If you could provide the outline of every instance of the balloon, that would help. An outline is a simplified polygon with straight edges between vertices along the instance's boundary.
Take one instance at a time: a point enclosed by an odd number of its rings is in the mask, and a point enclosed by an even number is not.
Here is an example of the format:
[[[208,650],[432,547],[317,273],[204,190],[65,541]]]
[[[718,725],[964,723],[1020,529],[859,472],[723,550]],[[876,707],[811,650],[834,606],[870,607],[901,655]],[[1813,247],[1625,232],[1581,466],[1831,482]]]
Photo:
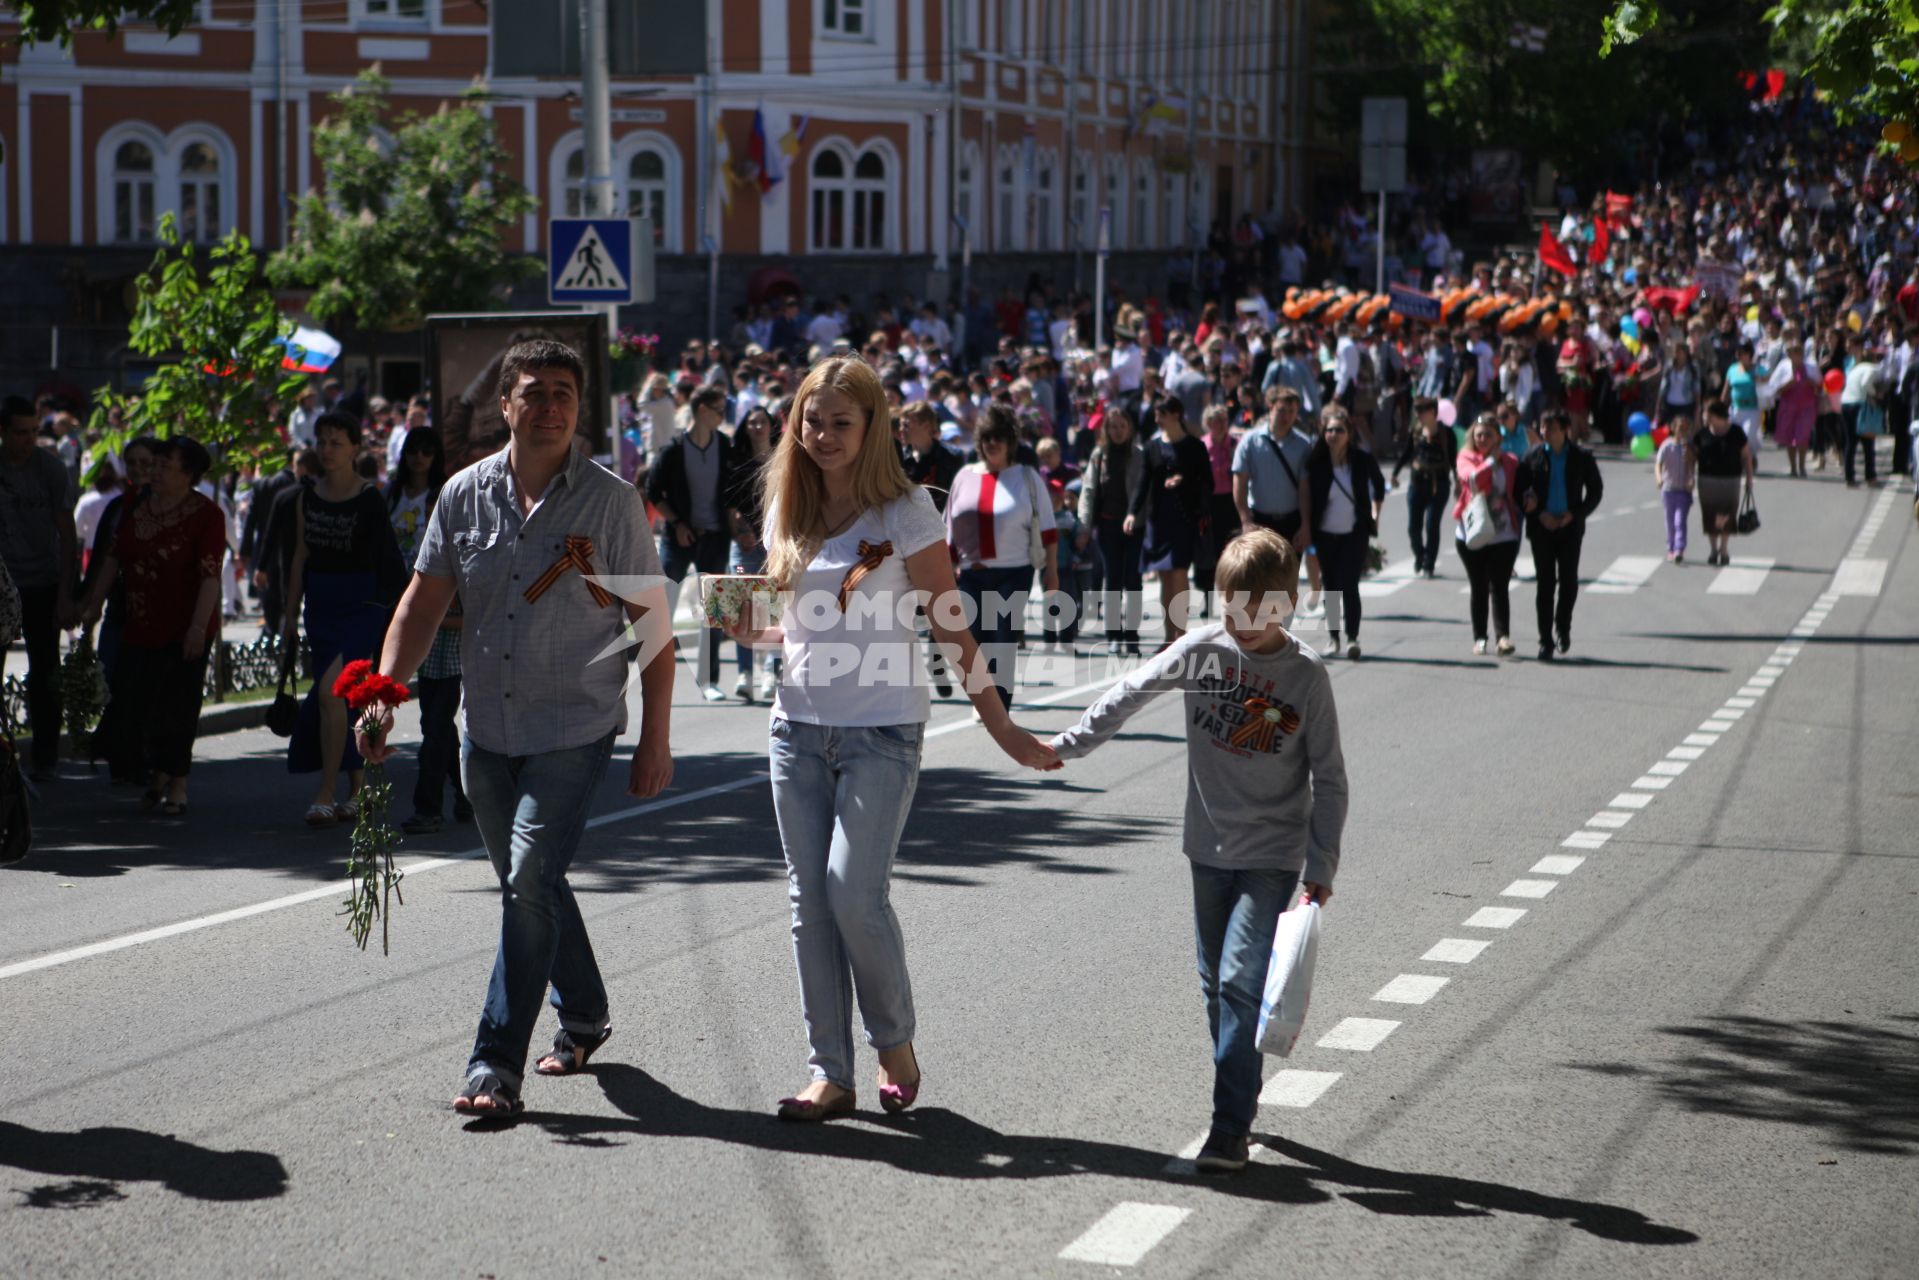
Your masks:
[[[1641,329],[1650,328],[1653,324],[1653,315],[1647,308],[1642,307],[1635,310],[1634,317]]]
[[[1745,318],[1749,321],[1757,321],[1759,317],[1759,308],[1757,304],[1753,304],[1746,309]]]
[[[1631,336],[1623,336],[1622,343],[1633,355],[1637,356],[1642,351],[1642,343],[1637,337]]]
[[[1457,418],[1457,406],[1451,399],[1441,399],[1438,405],[1437,412],[1439,420],[1443,425],[1451,426],[1455,425]]]
[[[1457,448],[1463,451],[1467,446],[1467,440],[1468,434],[1465,428],[1455,426],[1453,429],[1455,436]]]
[[[1650,437],[1656,446],[1662,446],[1671,434],[1669,428],[1664,426],[1660,426],[1655,428]]]
[[[1628,427],[1630,434],[1634,437],[1648,436],[1653,429],[1653,425],[1648,415],[1642,412],[1635,412],[1628,417]]]
[[[1919,136],[1909,134],[1900,144],[1900,158],[1910,163],[1919,160]]]
[[[1883,126],[1881,135],[1884,140],[1895,144],[1902,143],[1911,133],[1909,127],[1902,121],[1894,120],[1888,122]]]
[[[1862,320],[1857,311],[1848,311],[1846,323],[1848,327],[1852,332],[1857,333],[1861,331],[1862,327]]]
[[[1656,447],[1650,434],[1640,434],[1632,437],[1630,448],[1633,457],[1642,460],[1650,458],[1654,455]]]
[[[1632,317],[1627,317],[1621,320],[1620,326],[1622,333],[1631,338],[1636,339],[1641,336],[1641,329],[1637,320]]]
[[[1826,372],[1823,381],[1823,385],[1828,392],[1835,395],[1843,392],[1845,384],[1845,376],[1840,370],[1834,369]]]

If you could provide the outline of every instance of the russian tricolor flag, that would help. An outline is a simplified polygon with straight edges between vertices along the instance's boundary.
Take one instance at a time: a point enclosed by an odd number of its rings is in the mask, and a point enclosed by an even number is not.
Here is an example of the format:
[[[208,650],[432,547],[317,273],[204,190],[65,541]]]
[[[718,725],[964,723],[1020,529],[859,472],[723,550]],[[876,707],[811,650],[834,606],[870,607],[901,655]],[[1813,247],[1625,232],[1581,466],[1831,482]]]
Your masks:
[[[322,331],[299,326],[290,338],[276,339],[277,343],[287,349],[283,362],[283,368],[309,374],[324,374],[339,356],[342,349],[338,341]]]

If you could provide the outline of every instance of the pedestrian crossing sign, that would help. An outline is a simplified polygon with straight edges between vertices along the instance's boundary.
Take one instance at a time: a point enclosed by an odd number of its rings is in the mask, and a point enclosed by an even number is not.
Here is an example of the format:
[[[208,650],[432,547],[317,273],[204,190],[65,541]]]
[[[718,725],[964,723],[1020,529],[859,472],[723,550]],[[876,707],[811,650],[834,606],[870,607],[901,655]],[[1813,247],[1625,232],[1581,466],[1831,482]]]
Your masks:
[[[628,303],[634,301],[634,222],[621,218],[551,218],[548,225],[549,302],[556,305],[586,303]]]

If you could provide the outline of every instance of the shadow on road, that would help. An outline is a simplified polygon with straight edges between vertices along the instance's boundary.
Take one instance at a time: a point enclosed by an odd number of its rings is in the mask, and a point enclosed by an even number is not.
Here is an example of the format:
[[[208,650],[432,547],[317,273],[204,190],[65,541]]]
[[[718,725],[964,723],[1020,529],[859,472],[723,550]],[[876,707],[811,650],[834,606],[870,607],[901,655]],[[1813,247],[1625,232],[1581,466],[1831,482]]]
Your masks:
[[[251,1151],[216,1152],[170,1136],[124,1128],[94,1128],[71,1132],[44,1132],[0,1120],[0,1166],[70,1180],[19,1191],[27,1207],[76,1208],[124,1199],[117,1184],[142,1181],[160,1182],[177,1194],[208,1201],[241,1201],[273,1198],[285,1194],[289,1176],[277,1155]]]
[[[1824,1131],[1844,1149],[1865,1153],[1901,1155],[1919,1154],[1919,1035],[1859,1023],[1779,1021],[1760,1017],[1714,1017],[1692,1025],[1663,1027],[1661,1032],[1691,1042],[1697,1051],[1663,1066],[1629,1066],[1625,1064],[1575,1064],[1578,1069],[1606,1074],[1651,1077],[1667,1098],[1700,1113],[1799,1125]],[[1919,1023],[1919,1015],[1905,1015],[1896,1020]]]
[[[635,1066],[598,1062],[587,1069],[625,1119],[528,1112],[520,1119],[570,1146],[592,1148],[616,1145],[608,1136],[682,1137],[726,1142],[756,1150],[885,1164],[904,1173],[946,1178],[1020,1180],[1090,1174],[1144,1180],[1166,1179],[1168,1154],[1114,1143],[1053,1136],[1005,1134],[947,1109],[929,1106],[895,1117],[862,1111],[857,1121],[810,1125],[784,1124],[767,1111],[707,1107],[681,1095]],[[1370,1168],[1278,1138],[1262,1138],[1263,1145],[1297,1163],[1278,1165],[1255,1162],[1237,1177],[1200,1184],[1227,1195],[1274,1204],[1311,1205],[1331,1202],[1337,1195],[1376,1213],[1452,1217],[1515,1213],[1561,1222],[1604,1239],[1641,1244],[1694,1243],[1694,1233],[1650,1222],[1643,1214],[1621,1207],[1562,1198],[1469,1179]],[[473,1132],[501,1132],[508,1126],[484,1121],[468,1126]]]

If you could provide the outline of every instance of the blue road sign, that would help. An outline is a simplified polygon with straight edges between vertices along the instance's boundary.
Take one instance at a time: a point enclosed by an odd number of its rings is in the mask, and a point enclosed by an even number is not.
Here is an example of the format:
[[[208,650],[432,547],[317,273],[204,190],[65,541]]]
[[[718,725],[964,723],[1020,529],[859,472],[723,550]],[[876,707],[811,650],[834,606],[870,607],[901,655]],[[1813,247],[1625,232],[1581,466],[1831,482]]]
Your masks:
[[[548,224],[549,301],[555,305],[587,303],[627,303],[634,300],[634,222],[623,218],[552,218]]]

